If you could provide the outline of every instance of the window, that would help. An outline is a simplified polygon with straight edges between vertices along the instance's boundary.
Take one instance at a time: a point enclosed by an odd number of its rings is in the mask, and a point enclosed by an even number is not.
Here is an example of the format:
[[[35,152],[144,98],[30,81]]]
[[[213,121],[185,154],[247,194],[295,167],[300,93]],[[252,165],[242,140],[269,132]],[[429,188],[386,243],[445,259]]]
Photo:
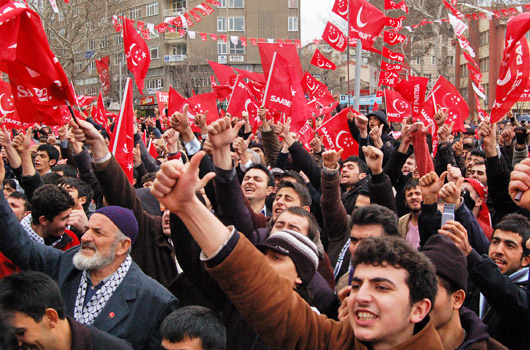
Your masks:
[[[241,45],[243,44],[238,43],[238,45],[234,45],[231,41],[230,43],[230,54],[244,54],[244,46]]]
[[[226,17],[217,17],[217,31],[220,32],[225,32],[226,30]]]
[[[129,18],[132,19],[137,19],[141,17],[141,7],[139,6],[135,7],[134,7],[129,10]]]
[[[149,89],[158,89],[163,88],[163,79],[157,79],[153,80],[149,80],[147,83],[148,90]]]
[[[479,60],[479,64],[481,72],[485,72],[489,71],[489,57],[487,57]]]
[[[487,104],[487,99],[489,95],[489,84],[487,83],[485,84],[481,84],[482,88],[483,86],[485,97],[486,95],[486,102]]]
[[[244,31],[244,17],[229,17],[229,31]]]
[[[437,56],[433,55],[431,57],[431,65],[436,65],[437,63],[436,57]]]
[[[80,61],[75,61],[75,68],[77,72],[80,72],[82,69],[82,62]]]
[[[461,76],[463,77],[467,77],[468,75],[468,69],[466,64],[463,64],[460,66],[461,70]]]
[[[183,55],[187,54],[187,48],[186,44],[182,44],[180,45],[172,46],[170,50],[172,55]]]
[[[526,33],[525,36],[527,40],[530,40],[530,31]]]
[[[219,41],[217,42],[218,54],[222,55],[226,55],[227,53],[227,44],[225,42]]]
[[[154,1],[152,2],[147,4],[146,7],[146,16],[150,16],[157,15],[158,13],[158,1]]]
[[[484,46],[488,44],[489,42],[489,30],[480,33],[480,46]]]
[[[218,1],[220,4],[221,5],[217,7],[219,8],[226,8],[226,0],[218,0]]]
[[[298,31],[298,17],[288,17],[288,31]]]
[[[91,39],[87,43],[87,51],[90,51],[95,50],[96,46],[96,41]]]
[[[89,63],[88,67],[89,71],[92,71],[96,69],[95,61],[93,60]]]
[[[124,55],[124,53],[118,53],[114,55],[114,63],[115,65],[119,65],[121,61],[122,63],[125,62]]]
[[[298,0],[288,0],[288,8],[298,8]]]
[[[104,36],[101,41],[100,44],[100,48],[105,48],[109,46],[109,41],[110,41],[108,36]]]
[[[115,36],[115,41],[116,45],[124,44],[123,43],[123,38],[121,34],[121,33]]]
[[[417,65],[421,65],[422,62],[421,57],[421,55],[420,57],[419,55],[415,57],[415,64]]]
[[[158,59],[159,57],[159,51],[158,46],[154,47],[151,47],[150,50],[151,59]]]
[[[461,91],[461,95],[463,99],[467,101],[468,95],[468,89],[466,88],[462,88]]]
[[[228,7],[231,8],[244,8],[244,0],[228,0]]]
[[[453,66],[454,64],[454,56],[448,56],[447,59],[447,63],[449,66]]]

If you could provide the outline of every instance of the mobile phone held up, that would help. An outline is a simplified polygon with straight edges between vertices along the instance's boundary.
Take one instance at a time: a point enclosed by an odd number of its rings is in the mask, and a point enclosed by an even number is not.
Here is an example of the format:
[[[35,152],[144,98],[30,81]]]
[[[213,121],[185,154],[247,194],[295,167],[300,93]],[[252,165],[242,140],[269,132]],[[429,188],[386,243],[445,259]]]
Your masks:
[[[442,214],[441,227],[443,227],[446,223],[447,221],[454,220],[455,218],[455,204],[446,204],[445,203],[443,212]]]

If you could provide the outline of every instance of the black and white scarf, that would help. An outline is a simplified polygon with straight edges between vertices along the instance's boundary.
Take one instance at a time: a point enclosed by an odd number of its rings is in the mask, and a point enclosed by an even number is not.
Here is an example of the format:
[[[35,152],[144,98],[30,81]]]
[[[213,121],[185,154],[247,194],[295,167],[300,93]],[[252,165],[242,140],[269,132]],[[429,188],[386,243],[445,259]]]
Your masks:
[[[85,307],[84,302],[88,286],[88,280],[87,271],[84,269],[78,290],[77,295],[74,312],[74,319],[79,322],[86,325],[92,325],[99,314],[118,287],[122,282],[132,263],[131,257],[127,256],[116,272],[112,274],[108,280],[104,284],[92,297]]]

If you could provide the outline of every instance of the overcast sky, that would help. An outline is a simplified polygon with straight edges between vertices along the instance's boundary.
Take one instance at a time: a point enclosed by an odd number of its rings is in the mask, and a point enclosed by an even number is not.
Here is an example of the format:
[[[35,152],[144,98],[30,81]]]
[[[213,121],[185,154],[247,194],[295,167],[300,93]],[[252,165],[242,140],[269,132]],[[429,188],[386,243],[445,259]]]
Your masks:
[[[315,38],[320,39],[328,20],[331,20],[333,23],[338,25],[340,21],[345,21],[330,11],[333,6],[334,0],[300,0],[301,4],[301,19],[302,43],[305,43]]]

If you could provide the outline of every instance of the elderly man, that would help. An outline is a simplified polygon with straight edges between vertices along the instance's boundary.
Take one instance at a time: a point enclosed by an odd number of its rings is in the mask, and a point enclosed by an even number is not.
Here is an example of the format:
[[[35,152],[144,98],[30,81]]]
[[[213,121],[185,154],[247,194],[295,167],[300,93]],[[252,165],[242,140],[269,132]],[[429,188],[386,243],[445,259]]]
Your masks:
[[[134,349],[152,349],[160,346],[161,338],[159,331],[160,323],[169,313],[177,308],[178,302],[170,292],[157,282],[147,277],[133,261],[129,255],[130,249],[138,234],[138,225],[132,210],[114,206],[105,207],[96,211],[89,220],[89,228],[82,237],[81,245],[64,252],[31,240],[21,227],[3,195],[0,201],[0,250],[19,267],[24,270],[36,270],[46,273],[58,283],[65,301],[67,314],[82,324],[90,325],[130,342]]]

